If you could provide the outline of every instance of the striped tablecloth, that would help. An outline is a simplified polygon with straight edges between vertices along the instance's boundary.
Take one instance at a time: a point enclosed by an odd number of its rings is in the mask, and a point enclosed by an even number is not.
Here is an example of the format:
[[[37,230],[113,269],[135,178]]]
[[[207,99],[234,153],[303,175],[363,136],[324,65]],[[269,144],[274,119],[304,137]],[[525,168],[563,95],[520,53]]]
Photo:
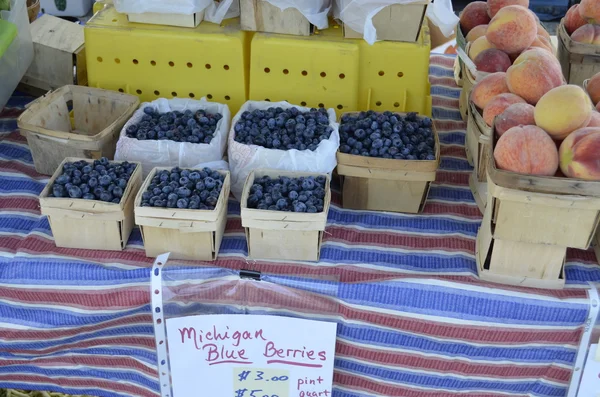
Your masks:
[[[568,288],[558,291],[523,289],[483,283],[477,279],[474,255],[476,234],[481,217],[467,184],[470,169],[464,153],[464,125],[457,110],[459,91],[453,82],[452,57],[432,56],[430,72],[435,117],[442,144],[442,164],[423,214],[411,215],[341,210],[339,190],[334,192],[320,264],[245,261],[246,245],[236,201],[229,201],[229,218],[218,261],[197,267],[191,276],[216,282],[240,269],[259,269],[268,282],[297,291],[295,298],[286,300],[263,291],[261,297],[243,294],[225,282],[198,298],[222,312],[265,312],[336,320],[339,324],[334,397],[385,396],[454,396],[458,394],[481,397],[512,396],[565,396],[588,312],[587,281],[600,282],[600,270],[592,252],[570,250],[566,270]],[[16,130],[16,118],[29,98],[15,95],[0,115],[0,386],[103,396],[158,396],[158,385],[148,282],[152,260],[145,257],[140,232],[135,230],[125,251],[117,252],[63,249],[55,247],[47,220],[40,215],[37,198],[48,178],[36,173],[26,142]],[[235,304],[247,300],[247,308]]]

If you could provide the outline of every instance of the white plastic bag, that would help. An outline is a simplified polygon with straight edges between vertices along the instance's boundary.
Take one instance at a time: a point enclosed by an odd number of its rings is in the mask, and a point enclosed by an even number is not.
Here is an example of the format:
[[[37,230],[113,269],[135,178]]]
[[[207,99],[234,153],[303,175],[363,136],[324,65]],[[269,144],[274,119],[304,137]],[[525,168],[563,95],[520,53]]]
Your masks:
[[[169,13],[189,15],[203,11],[208,7],[213,4],[213,0],[171,0],[167,1],[163,0],[114,0],[114,6],[119,13],[133,14],[146,13],[158,13],[167,14]]]
[[[121,130],[115,154],[115,160],[122,161],[138,161],[142,163],[142,169],[144,177],[155,167],[159,166],[168,167],[178,167],[196,168],[200,166],[207,166],[206,163],[221,162],[224,156],[231,114],[227,105],[207,101],[203,98],[198,100],[174,98],[169,100],[161,98],[149,103],[142,103],[139,108],[127,122]],[[194,112],[201,109],[211,113],[220,113],[223,117],[218,121],[213,138],[209,144],[200,143],[178,142],[170,140],[141,140],[127,137],[126,132],[127,127],[140,121],[144,114],[143,109],[149,106],[153,107],[161,113],[178,110],[182,112],[189,109]],[[227,166],[220,163],[213,166],[223,169]]]
[[[343,23],[356,32],[362,33],[365,41],[372,45],[377,41],[377,33],[372,21],[375,16],[384,8],[391,5],[400,4],[409,4],[421,1],[422,0],[336,0],[338,4],[339,19],[343,21]],[[428,8],[427,15],[435,25],[439,27],[443,34],[449,36],[452,32],[458,22],[458,17],[453,13],[451,0],[435,0],[434,6]]]
[[[206,9],[204,19],[210,22],[219,24],[225,19],[234,18],[240,16],[239,0],[222,0],[219,2],[213,1],[210,6]]]
[[[262,168],[307,172],[331,173],[337,164],[336,155],[340,141],[338,129],[338,123],[336,123],[336,115],[333,109],[328,109],[329,124],[334,129],[329,139],[321,141],[315,151],[305,150],[288,150],[270,149],[259,146],[239,143],[234,140],[235,133],[234,129],[235,125],[245,111],[265,110],[271,107],[280,107],[285,109],[294,107],[303,112],[309,111],[309,108],[294,105],[284,102],[248,101],[241,108],[232,121],[229,134],[228,157],[231,174],[231,191],[238,200],[241,198],[244,183],[251,170]]]
[[[328,15],[331,8],[331,0],[264,0],[283,11],[289,8],[294,8],[307,18],[310,23],[320,29],[324,29],[328,28]]]

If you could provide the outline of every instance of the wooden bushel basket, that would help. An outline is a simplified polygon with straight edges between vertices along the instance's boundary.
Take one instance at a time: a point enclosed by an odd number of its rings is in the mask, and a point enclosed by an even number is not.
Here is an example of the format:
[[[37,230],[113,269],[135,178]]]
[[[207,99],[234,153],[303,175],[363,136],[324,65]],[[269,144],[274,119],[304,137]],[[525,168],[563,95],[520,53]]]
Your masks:
[[[579,43],[572,40],[564,26],[564,19],[562,19],[557,31],[558,39],[558,51],[557,56],[562,68],[563,74],[568,83],[582,86],[584,80],[588,79],[600,71],[600,46],[596,45]]]
[[[26,137],[33,156],[36,171],[51,176],[65,157],[96,159],[102,157],[113,159],[120,130],[138,106],[140,100],[135,96],[96,88],[68,85],[39,98],[24,111],[18,119],[18,126]]]
[[[141,206],[142,195],[147,189],[156,173],[165,170],[171,170],[172,167],[156,167],[149,174],[144,182],[135,199],[135,220],[141,231],[147,257],[155,257],[168,251],[172,259],[213,261],[217,258],[227,220],[227,206],[230,189],[230,178],[229,171],[216,170],[225,177],[221,192],[215,210],[144,207]]]
[[[330,186],[330,178],[328,174],[258,169],[251,172],[246,179],[241,200],[241,213],[242,225],[245,229],[248,248],[248,256],[253,259],[295,260],[304,261],[319,261],[323,233],[326,226],[331,197]],[[264,176],[277,177],[284,176],[297,178],[303,176],[322,176],[327,178],[325,189],[326,194],[324,200],[323,211],[319,213],[298,213],[252,209],[247,207],[247,203],[251,186],[256,178]]]
[[[42,214],[47,215],[57,247],[119,251],[124,249],[134,225],[134,203],[136,194],[142,183],[141,170],[141,163],[136,163],[136,168],[129,181],[121,199],[120,203],[110,203],[94,200],[48,197],[56,178],[61,175],[64,163],[84,160],[92,164],[93,160],[77,158],[67,158],[62,161],[54,174],[40,195],[39,200]]]

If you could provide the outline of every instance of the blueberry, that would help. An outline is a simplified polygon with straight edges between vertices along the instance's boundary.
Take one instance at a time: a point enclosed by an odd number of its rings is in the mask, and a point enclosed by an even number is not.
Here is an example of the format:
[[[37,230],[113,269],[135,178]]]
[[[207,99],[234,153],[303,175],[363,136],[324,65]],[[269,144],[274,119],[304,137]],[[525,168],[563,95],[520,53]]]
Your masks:
[[[177,208],[183,209],[188,207],[189,203],[189,200],[186,198],[182,198],[178,200],[177,201]]]
[[[101,201],[110,202],[113,200],[113,196],[110,192],[104,191],[100,194],[100,199]]]
[[[216,185],[216,181],[212,177],[208,177],[204,179],[204,183],[206,188],[209,189],[213,189]]]
[[[313,179],[308,178],[303,181],[302,182],[302,189],[305,190],[310,190],[314,189],[314,186],[315,184]]]
[[[60,185],[64,185],[70,182],[71,178],[67,175],[63,174],[56,178],[55,183],[59,184]]]
[[[117,186],[112,191],[113,196],[117,197],[115,198],[120,198],[122,197],[124,192],[122,188]]]
[[[87,193],[83,194],[82,198],[88,200],[95,200],[96,198],[94,194],[92,193]]]
[[[216,205],[218,201],[218,198],[213,196],[210,196],[206,198],[205,202],[207,206],[214,208]]]
[[[187,186],[187,185],[190,181],[187,177],[183,176],[182,176],[179,180],[179,184],[182,186]],[[181,174],[183,175],[183,173]]]
[[[301,202],[298,202],[293,205],[293,211],[296,212],[305,212],[307,211],[307,207],[305,203]]]
[[[56,197],[65,197],[67,196],[67,192],[64,186],[63,185],[55,184],[53,186],[52,192],[55,198]]]
[[[189,188],[185,187],[180,187],[176,190],[176,194],[181,197],[187,197],[191,196],[191,192]]]
[[[100,186],[107,186],[111,184],[112,180],[110,176],[106,175],[102,175],[98,180]]]

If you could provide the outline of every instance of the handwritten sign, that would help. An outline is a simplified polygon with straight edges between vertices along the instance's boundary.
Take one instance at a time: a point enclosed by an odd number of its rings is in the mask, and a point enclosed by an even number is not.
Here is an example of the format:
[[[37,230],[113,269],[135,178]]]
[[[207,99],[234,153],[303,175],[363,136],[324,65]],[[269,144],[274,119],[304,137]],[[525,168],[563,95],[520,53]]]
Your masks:
[[[205,315],[167,319],[166,324],[173,392],[173,397],[185,397],[191,395],[217,397],[330,397],[332,392],[333,370],[337,324],[284,317],[251,315]]]

